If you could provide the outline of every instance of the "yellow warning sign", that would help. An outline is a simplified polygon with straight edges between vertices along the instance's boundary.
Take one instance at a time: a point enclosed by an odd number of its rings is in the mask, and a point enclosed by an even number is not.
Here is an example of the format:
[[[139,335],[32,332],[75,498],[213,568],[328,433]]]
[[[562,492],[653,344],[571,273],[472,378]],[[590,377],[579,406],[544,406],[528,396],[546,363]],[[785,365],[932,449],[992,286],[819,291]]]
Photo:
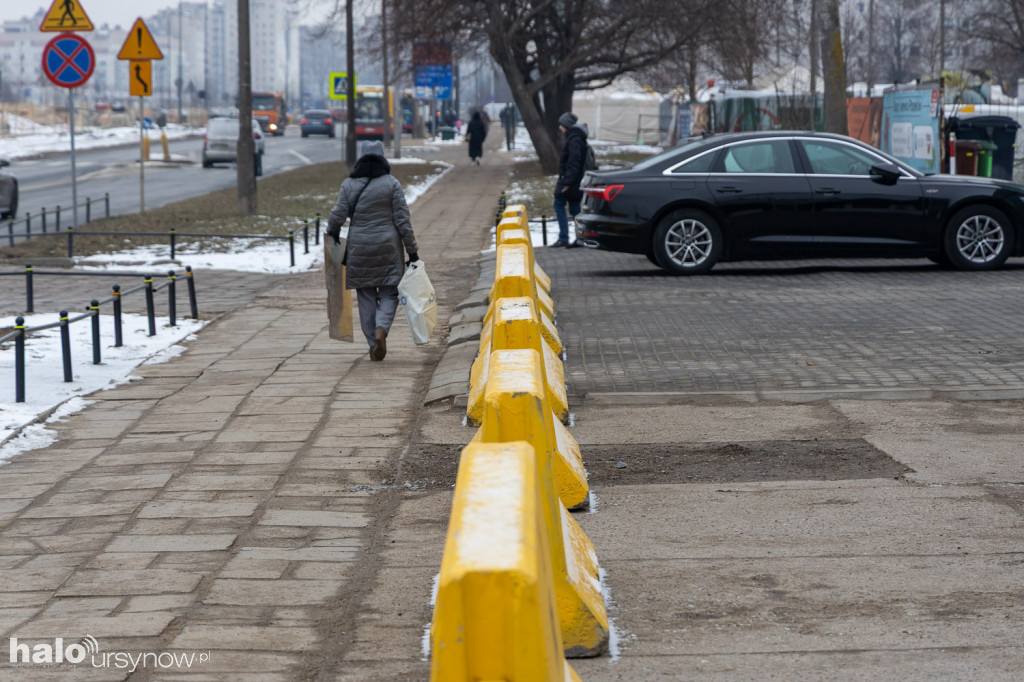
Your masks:
[[[130,96],[152,96],[152,62],[149,60],[132,60],[130,63]]]
[[[152,34],[142,19],[138,18],[133,25],[126,38],[117,57],[120,60],[162,60],[163,56]]]
[[[38,30],[45,32],[88,32],[94,30],[93,24],[86,14],[79,0],[54,0]]]

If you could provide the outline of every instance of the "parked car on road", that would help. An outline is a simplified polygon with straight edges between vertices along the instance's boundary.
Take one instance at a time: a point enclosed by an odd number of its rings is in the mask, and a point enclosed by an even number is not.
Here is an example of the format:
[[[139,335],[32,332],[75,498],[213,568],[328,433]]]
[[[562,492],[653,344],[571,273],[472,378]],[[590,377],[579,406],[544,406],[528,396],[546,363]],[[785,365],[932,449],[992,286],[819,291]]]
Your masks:
[[[12,174],[8,173],[0,172],[0,219],[16,219],[17,213],[19,194],[18,181]],[[5,159],[0,159],[0,168],[5,168],[10,166],[10,162]]]
[[[324,134],[331,138],[335,138],[335,131],[334,120],[329,111],[325,110],[312,109],[304,112],[300,122],[301,136],[305,138],[312,134]]]
[[[880,257],[925,258],[966,271],[999,268],[1009,256],[1024,256],[1024,187],[1010,182],[973,176],[926,175],[868,145],[846,136],[811,132],[763,131],[706,136],[644,160],[625,170],[588,171],[581,186],[584,197],[576,228],[577,239],[586,246],[645,255],[655,264],[676,275],[706,273],[719,261],[778,259]]]
[[[211,168],[214,163],[227,162],[237,162],[237,150],[239,139],[239,122],[237,118],[212,118],[208,123],[203,145],[202,162],[204,168]],[[265,135],[260,128],[259,123],[253,118],[252,123],[255,151],[255,175],[262,176],[262,160],[265,150]]]

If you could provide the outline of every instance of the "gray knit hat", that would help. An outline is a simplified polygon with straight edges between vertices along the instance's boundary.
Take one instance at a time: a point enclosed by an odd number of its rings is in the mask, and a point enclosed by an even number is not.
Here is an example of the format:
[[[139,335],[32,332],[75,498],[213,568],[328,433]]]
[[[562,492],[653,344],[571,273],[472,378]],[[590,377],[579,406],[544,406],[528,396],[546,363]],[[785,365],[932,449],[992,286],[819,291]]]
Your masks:
[[[368,140],[361,143],[359,158],[369,155],[377,155],[383,157],[384,155],[384,148],[382,142],[378,140]]]
[[[559,125],[567,129],[575,125],[578,120],[577,116],[570,112],[565,112],[559,117],[558,122]]]

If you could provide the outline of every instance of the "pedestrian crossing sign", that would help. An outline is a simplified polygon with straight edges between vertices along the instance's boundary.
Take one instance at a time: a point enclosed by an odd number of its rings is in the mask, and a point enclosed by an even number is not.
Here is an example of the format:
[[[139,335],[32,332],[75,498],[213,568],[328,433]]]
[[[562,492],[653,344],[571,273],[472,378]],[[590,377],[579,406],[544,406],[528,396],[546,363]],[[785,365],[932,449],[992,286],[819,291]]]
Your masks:
[[[44,32],[89,32],[94,30],[94,26],[78,0],[54,0],[38,30]]]
[[[347,72],[332,72],[330,75],[330,91],[329,98],[333,100],[343,100],[347,99],[349,93],[354,91],[355,87],[355,75],[353,74],[350,80]]]

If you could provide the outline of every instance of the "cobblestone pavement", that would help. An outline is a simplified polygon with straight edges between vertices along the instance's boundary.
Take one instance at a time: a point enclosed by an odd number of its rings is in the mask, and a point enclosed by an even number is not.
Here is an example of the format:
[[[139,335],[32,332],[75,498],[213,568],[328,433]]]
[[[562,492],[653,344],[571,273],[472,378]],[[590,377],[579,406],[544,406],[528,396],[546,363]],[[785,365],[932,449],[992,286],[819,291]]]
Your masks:
[[[750,399],[786,395],[882,391],[926,394],[940,389],[966,398],[973,392],[1002,392],[1005,397],[1022,397],[1024,388],[1024,262],[1014,259],[1004,270],[988,273],[965,273],[940,269],[926,261],[830,261],[720,264],[707,277],[670,277],[641,257],[587,249],[538,249],[538,261],[559,284],[553,291],[561,338],[567,349],[566,377],[570,393],[577,395],[613,392],[747,393]]]
[[[352,641],[353,622],[374,617],[360,608],[376,572],[375,551],[396,495],[391,478],[418,418],[420,404],[443,341],[415,347],[401,313],[390,336],[385,362],[369,363],[365,343],[343,344],[327,339],[323,274],[313,272],[287,276],[200,273],[201,314],[215,318],[181,356],[165,364],[138,367],[140,380],[90,396],[90,407],[53,426],[59,440],[51,446],[19,455],[0,467],[0,639],[14,637],[33,646],[62,636],[68,644],[92,635],[103,652],[207,652],[212,657],[200,667],[159,669],[150,664],[132,675],[146,680],[201,675],[206,679],[305,679],[333,676],[346,655],[363,645]],[[449,301],[460,301],[476,279],[478,251],[485,245],[506,168],[461,164],[411,207],[421,253],[439,296],[439,320],[447,320]],[[0,679],[70,679],[68,670],[8,662],[5,654]],[[36,299],[40,310],[93,296],[67,278]],[[83,665],[71,673],[75,679],[126,679],[127,669]]]

